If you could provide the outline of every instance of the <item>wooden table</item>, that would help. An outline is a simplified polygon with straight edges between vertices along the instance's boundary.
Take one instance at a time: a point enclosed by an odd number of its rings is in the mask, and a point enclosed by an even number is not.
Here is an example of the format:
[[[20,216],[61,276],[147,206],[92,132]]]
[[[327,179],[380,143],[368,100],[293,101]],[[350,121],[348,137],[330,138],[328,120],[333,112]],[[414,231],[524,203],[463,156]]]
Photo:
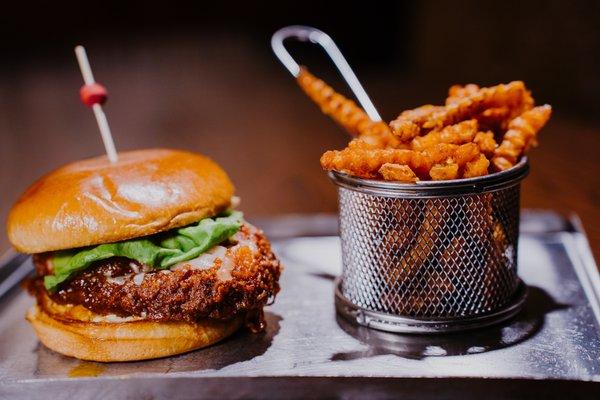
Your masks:
[[[100,48],[94,49],[92,60],[96,78],[109,88],[110,98],[106,111],[112,126],[117,147],[122,150],[149,147],[176,147],[207,154],[223,165],[230,174],[242,199],[242,209],[251,216],[293,213],[333,212],[337,209],[336,190],[319,167],[318,159],[324,150],[343,147],[348,137],[319,111],[298,89],[290,78],[265,49],[257,51],[240,40],[235,41],[237,47],[223,55],[217,42],[202,43],[202,52],[197,50],[198,43],[182,41],[161,42],[146,46],[119,50]],[[3,74],[0,78],[0,225],[4,226],[9,208],[23,190],[36,178],[62,164],[75,159],[101,154],[103,150],[92,113],[79,103],[77,92],[82,80],[72,58],[40,68],[34,66]],[[596,258],[600,257],[599,161],[600,125],[573,119],[557,110],[550,124],[541,134],[541,146],[531,154],[531,173],[523,185],[522,207],[555,209],[565,213],[576,212],[581,216]],[[398,110],[425,102],[441,102],[445,87],[437,87],[424,93],[419,83],[401,83],[391,91],[388,84],[389,74],[365,74],[363,78],[386,118],[392,118]],[[7,237],[3,233],[0,237],[0,250],[8,247]]]

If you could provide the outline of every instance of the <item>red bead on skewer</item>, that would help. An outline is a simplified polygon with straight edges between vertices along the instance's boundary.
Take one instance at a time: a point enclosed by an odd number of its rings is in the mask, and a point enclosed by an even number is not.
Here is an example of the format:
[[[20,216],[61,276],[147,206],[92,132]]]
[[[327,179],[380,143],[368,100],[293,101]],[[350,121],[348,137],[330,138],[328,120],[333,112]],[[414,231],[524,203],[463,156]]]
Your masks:
[[[86,106],[91,107],[95,104],[104,104],[107,99],[107,91],[105,87],[97,83],[87,84],[82,86],[80,90],[80,96],[81,100]]]
[[[92,109],[96,118],[109,161],[112,163],[118,162],[118,155],[114,143],[107,119],[102,108],[102,104],[107,100],[107,92],[106,88],[95,82],[86,52],[83,46],[76,46],[75,51],[76,55],[85,84],[80,90],[80,97],[83,103]]]

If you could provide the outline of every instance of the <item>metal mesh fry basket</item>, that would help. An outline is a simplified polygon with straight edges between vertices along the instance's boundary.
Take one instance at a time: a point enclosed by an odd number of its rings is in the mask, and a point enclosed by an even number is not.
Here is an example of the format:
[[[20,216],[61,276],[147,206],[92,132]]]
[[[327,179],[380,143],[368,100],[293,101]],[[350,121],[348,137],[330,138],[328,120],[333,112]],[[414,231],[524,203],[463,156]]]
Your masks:
[[[527,291],[517,275],[517,260],[520,182],[528,172],[527,160],[523,159],[518,165],[508,171],[470,179],[403,184],[362,179],[331,171],[330,177],[339,187],[340,228],[343,268],[342,274],[336,283],[336,308],[343,316],[363,325],[386,331],[431,333],[455,331],[490,325],[509,318],[519,312]]]

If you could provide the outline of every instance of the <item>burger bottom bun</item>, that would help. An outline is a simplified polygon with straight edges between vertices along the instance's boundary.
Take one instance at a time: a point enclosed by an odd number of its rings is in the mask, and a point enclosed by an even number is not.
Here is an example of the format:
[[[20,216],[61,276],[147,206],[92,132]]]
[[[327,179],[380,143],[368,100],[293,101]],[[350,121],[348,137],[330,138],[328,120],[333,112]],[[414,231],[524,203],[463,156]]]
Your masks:
[[[107,362],[144,360],[174,355],[209,346],[233,334],[242,325],[243,317],[227,321],[213,320],[204,320],[198,323],[141,321],[121,322],[94,322],[62,321],[54,318],[34,305],[28,312],[26,318],[33,326],[40,341],[47,347],[61,354],[84,360]]]

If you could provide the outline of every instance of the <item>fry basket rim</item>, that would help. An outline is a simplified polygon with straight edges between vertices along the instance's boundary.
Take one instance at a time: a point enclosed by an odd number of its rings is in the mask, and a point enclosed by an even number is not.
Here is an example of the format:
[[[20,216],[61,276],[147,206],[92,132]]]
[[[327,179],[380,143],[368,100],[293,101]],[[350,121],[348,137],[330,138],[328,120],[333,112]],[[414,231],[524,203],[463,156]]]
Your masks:
[[[507,170],[478,177],[441,181],[422,181],[415,183],[403,183],[360,178],[336,171],[329,171],[328,175],[335,184],[346,189],[372,194],[395,197],[433,197],[490,192],[507,188],[519,184],[527,175],[529,171],[529,165],[527,157],[523,157],[516,165]]]

